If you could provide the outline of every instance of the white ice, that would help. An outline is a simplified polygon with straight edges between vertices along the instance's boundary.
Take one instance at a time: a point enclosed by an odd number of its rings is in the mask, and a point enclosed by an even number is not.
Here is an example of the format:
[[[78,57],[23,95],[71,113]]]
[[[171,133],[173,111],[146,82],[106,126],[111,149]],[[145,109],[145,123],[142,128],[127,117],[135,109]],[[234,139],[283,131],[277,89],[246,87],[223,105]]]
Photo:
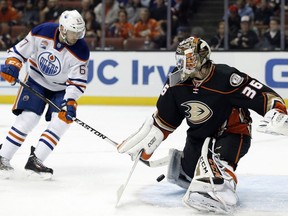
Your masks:
[[[128,156],[117,153],[114,146],[74,122],[61,140],[58,146],[45,162],[46,165],[54,169],[53,181],[43,181],[28,178],[23,168],[29,155],[31,145],[36,145],[38,139],[47,124],[42,117],[38,126],[30,134],[23,145],[15,155],[11,162],[16,170],[15,176],[9,180],[0,180],[0,216],[7,216],[111,216],[141,216],[200,215],[182,205],[181,199],[185,191],[177,186],[167,183],[166,179],[160,182],[155,181],[160,174],[166,174],[166,167],[149,168],[141,163],[138,164],[117,207],[115,207],[116,199],[116,193],[121,184],[125,182],[133,163]],[[234,215],[239,216],[249,215],[258,216],[283,216],[288,214],[288,171],[287,167],[288,161],[288,146],[287,137],[260,134],[253,129],[253,136],[252,145],[249,152],[240,162],[237,170],[238,178],[238,192],[241,203]],[[137,130],[148,116],[156,110],[153,106],[89,106],[79,105],[78,110],[78,118],[115,141],[120,142],[133,132]],[[151,159],[155,160],[167,155],[170,148],[183,148],[187,126],[184,121],[181,126],[163,142]],[[12,105],[0,105],[0,143],[4,138],[15,118],[11,111]],[[260,119],[258,115],[253,113],[255,128]]]

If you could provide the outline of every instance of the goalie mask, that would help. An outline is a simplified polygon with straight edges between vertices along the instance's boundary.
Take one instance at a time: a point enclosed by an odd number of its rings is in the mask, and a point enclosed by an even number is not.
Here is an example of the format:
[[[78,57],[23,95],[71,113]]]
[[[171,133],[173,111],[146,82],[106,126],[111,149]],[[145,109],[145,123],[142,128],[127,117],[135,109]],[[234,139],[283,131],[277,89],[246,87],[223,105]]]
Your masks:
[[[76,43],[78,39],[80,39],[84,38],[86,30],[85,23],[82,17],[78,11],[77,10],[73,10],[69,11],[67,10],[62,13],[59,19],[59,23],[60,35],[66,44],[70,45],[70,46],[75,44]]]
[[[175,59],[176,57],[176,65],[178,69],[179,70],[174,73],[170,74],[170,86],[172,86],[180,82],[184,82],[186,80],[190,77],[194,77],[193,75],[199,71],[200,71],[202,67],[210,58],[211,50],[208,44],[203,40],[199,38],[195,37],[190,37],[180,42],[176,50]]]

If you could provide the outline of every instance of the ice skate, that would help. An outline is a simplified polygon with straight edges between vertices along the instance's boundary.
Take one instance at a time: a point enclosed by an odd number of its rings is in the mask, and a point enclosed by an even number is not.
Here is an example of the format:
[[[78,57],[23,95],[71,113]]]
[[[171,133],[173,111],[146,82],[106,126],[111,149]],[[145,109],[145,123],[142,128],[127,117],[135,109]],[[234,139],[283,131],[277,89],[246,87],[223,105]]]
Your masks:
[[[53,169],[49,168],[44,165],[40,159],[38,159],[34,153],[35,149],[36,148],[32,146],[31,149],[31,153],[27,162],[25,166],[25,170],[28,172],[30,177],[39,177],[42,179],[47,180],[52,178],[53,173]]]
[[[0,179],[9,179],[14,172],[14,168],[10,165],[10,161],[7,159],[1,156],[0,157]],[[2,145],[1,143],[0,148],[1,150]]]
[[[10,164],[9,160],[1,156],[0,157],[0,179],[8,179],[13,175],[14,171],[14,169]]]

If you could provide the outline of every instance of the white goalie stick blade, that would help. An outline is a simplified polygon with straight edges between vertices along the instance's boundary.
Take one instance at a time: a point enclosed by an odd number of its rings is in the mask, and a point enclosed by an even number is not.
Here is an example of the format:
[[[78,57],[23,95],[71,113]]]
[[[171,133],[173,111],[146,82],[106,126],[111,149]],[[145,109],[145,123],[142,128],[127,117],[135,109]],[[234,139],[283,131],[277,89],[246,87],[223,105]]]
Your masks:
[[[118,204],[120,200],[127,185],[136,167],[136,166],[140,159],[141,155],[143,151],[143,148],[138,154],[131,169],[129,174],[124,184],[123,184],[118,188],[117,193],[117,201],[115,206],[117,207]]]
[[[183,202],[187,207],[195,209],[200,212],[205,213],[225,214],[231,214],[235,211],[236,207],[237,206],[231,206],[214,199],[206,193],[191,192],[189,196],[189,199],[185,201],[183,198]]]
[[[168,156],[164,157],[160,159],[152,161],[148,161],[140,159],[142,163],[143,162],[146,165],[152,168],[163,166],[168,165],[170,158],[171,157]]]

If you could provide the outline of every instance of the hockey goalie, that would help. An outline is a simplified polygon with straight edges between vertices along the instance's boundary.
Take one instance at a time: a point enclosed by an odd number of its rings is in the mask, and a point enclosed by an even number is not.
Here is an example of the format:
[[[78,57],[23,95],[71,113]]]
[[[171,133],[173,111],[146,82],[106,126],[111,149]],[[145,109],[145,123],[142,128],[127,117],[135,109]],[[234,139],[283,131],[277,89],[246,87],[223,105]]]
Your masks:
[[[288,118],[285,104],[282,98],[272,89],[245,73],[225,64],[215,64],[210,58],[211,51],[209,46],[204,40],[194,37],[190,37],[179,43],[176,52],[176,68],[170,73],[157,102],[155,113],[145,121],[138,131],[130,136],[118,145],[118,152],[131,154],[133,161],[142,149],[142,159],[148,160],[159,145],[185,120],[188,126],[183,150],[171,149],[169,153],[170,157],[167,177],[168,181],[187,190],[182,200],[185,205],[197,211],[205,212],[226,213],[232,213],[240,202],[236,192],[237,180],[236,170],[240,159],[248,152],[251,141],[251,131],[252,121],[249,110],[252,110],[264,117],[259,126],[258,131],[271,134],[288,135]]]

